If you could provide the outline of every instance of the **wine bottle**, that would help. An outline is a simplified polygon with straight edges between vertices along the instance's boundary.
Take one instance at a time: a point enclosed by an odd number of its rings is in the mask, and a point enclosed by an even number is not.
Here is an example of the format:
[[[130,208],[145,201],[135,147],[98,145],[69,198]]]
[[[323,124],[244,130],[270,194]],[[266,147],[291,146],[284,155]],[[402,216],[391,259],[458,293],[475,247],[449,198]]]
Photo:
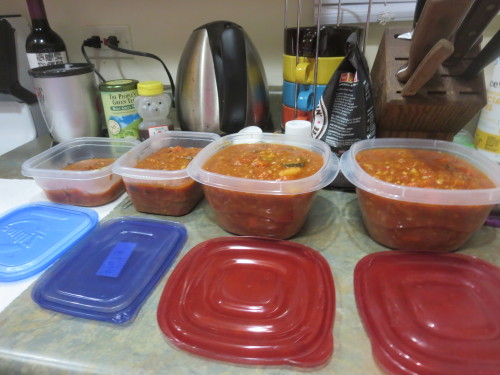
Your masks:
[[[67,53],[65,44],[63,40],[50,26],[47,18],[43,0],[26,0],[28,7],[32,24],[32,31],[28,36],[26,42],[26,51],[30,68],[34,68],[42,66],[68,63]]]

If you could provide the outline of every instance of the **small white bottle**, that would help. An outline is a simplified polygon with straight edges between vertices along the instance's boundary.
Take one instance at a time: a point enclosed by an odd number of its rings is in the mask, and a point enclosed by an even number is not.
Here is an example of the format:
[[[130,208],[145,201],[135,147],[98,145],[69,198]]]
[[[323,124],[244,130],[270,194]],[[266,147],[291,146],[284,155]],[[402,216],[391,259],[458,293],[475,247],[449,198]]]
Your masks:
[[[500,163],[500,57],[496,59],[491,79],[487,88],[487,105],[482,109],[475,134],[475,143],[478,151],[496,162]]]
[[[144,81],[137,84],[138,95],[134,101],[134,105],[141,118],[143,119],[138,128],[139,138],[142,142],[152,136],[166,132],[174,129],[172,121],[168,117],[171,104],[171,99],[169,95],[164,92],[162,83],[158,81]]]

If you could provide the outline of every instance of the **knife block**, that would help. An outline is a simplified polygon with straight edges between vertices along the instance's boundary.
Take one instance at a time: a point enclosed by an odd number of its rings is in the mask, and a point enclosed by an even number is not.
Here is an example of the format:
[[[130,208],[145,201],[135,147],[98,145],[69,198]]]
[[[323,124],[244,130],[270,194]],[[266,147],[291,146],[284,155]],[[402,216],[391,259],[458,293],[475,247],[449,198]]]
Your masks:
[[[477,77],[467,80],[460,77],[460,73],[464,71],[469,60],[465,59],[459,64],[452,67],[441,66],[431,80],[413,96],[403,97],[401,93],[404,83],[398,81],[396,77],[397,71],[407,64],[411,40],[398,39],[397,36],[407,32],[407,29],[395,28],[386,28],[373,65],[371,75],[378,138],[426,138],[452,141],[454,136],[486,105],[486,92],[484,74],[480,73]]]

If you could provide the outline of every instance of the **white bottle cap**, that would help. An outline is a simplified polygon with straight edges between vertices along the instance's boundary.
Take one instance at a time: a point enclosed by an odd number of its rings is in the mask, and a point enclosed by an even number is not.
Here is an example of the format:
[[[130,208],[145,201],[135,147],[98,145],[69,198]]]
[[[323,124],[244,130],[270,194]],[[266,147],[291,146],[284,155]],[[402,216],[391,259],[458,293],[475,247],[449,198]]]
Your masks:
[[[258,134],[260,133],[262,133],[262,129],[260,127],[256,126],[247,126],[239,131],[238,133]]]
[[[312,125],[310,121],[302,120],[292,120],[285,123],[285,134],[290,135],[294,135],[306,137],[311,137]]]

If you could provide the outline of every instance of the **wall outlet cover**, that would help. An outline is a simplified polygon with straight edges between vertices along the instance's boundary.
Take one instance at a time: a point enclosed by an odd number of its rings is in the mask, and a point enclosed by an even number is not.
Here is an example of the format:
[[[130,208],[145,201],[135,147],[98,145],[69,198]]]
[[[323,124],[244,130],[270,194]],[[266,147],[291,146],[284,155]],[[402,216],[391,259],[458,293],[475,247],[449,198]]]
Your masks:
[[[82,42],[87,39],[93,36],[99,36],[102,42],[110,36],[116,36],[119,42],[118,46],[125,49],[132,49],[132,45],[130,27],[127,25],[116,25],[112,26],[108,25],[85,25],[82,30]],[[111,49],[103,43],[100,48],[85,47],[85,50],[88,56],[93,59],[133,59],[134,55],[119,52]]]

